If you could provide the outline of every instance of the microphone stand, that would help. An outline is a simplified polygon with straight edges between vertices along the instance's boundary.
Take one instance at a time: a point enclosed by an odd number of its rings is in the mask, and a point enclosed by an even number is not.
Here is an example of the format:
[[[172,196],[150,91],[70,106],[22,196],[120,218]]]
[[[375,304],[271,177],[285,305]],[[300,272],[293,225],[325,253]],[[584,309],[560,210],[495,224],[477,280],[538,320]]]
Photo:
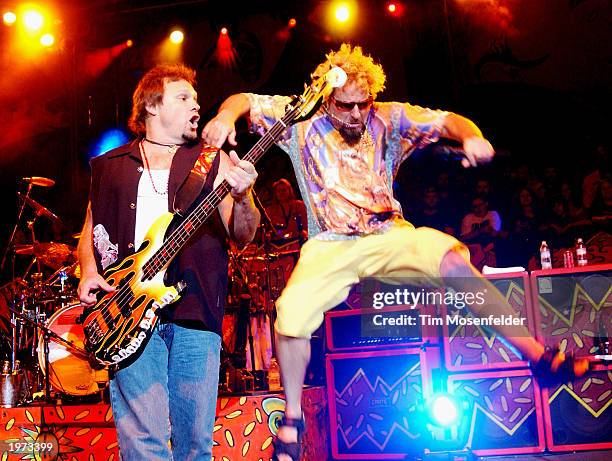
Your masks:
[[[18,228],[19,223],[21,220],[26,203],[26,200],[21,200],[21,204],[16,222],[14,226],[10,237],[3,256],[2,260],[0,264],[0,273],[3,271],[8,253],[13,244],[14,239]],[[28,182],[28,187],[26,192],[25,197],[29,198],[33,185],[32,182]]]

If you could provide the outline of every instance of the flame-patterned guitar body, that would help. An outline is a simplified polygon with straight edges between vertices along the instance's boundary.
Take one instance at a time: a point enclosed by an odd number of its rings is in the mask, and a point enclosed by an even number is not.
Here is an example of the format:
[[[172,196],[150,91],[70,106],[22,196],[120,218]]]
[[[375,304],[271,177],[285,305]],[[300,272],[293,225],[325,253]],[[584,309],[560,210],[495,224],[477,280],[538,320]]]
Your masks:
[[[111,266],[104,271],[103,278],[117,290],[101,297],[93,307],[84,310],[83,321],[86,340],[86,346],[98,361],[106,365],[129,364],[138,358],[158,321],[158,311],[163,307],[178,300],[180,296],[178,290],[173,286],[168,287],[164,283],[164,277],[169,261],[150,278],[145,272],[146,262],[164,245],[164,235],[174,216],[172,213],[165,213],[157,219],[148,231],[141,246],[137,252]]]

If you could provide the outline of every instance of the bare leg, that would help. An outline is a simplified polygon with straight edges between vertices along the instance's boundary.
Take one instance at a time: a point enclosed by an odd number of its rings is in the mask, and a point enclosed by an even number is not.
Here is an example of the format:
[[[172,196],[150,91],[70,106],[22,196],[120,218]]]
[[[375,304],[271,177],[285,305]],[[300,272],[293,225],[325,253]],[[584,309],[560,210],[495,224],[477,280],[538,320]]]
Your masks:
[[[295,338],[277,334],[277,350],[282,380],[286,398],[286,417],[296,419],[300,419],[302,415],[301,403],[302,391],[306,371],[310,358],[310,340],[303,338]],[[297,430],[293,427],[280,427],[278,435],[279,439],[285,442],[297,442]],[[290,461],[289,457],[283,454],[278,456],[279,460],[284,461]]]
[[[459,291],[475,292],[476,291],[485,293],[484,309],[479,310],[471,306],[471,311],[478,316],[499,315],[515,315],[515,312],[499,291],[486,279],[458,252],[451,250],[444,257],[440,266],[440,272],[446,284]],[[533,363],[537,362],[542,357],[545,347],[534,339],[525,326],[500,326],[495,329],[511,344],[521,352],[523,356]]]

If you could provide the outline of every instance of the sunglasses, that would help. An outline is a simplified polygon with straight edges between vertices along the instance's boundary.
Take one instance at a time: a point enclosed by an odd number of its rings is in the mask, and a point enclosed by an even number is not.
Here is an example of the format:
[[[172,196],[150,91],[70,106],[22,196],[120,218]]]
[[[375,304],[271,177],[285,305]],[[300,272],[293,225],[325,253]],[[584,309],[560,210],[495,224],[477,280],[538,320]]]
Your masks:
[[[368,108],[372,104],[373,98],[371,97],[363,101],[355,102],[338,101],[336,98],[332,96],[331,99],[336,107],[341,111],[346,112],[352,111],[356,104],[359,110],[364,110]]]

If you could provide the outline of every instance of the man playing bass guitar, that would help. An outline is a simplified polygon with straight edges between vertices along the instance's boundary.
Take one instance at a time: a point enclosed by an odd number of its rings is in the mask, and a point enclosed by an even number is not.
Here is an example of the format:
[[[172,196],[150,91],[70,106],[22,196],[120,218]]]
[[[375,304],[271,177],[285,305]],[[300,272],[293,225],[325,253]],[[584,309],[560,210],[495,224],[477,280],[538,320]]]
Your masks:
[[[209,460],[211,456],[220,356],[220,334],[227,283],[227,237],[242,246],[252,240],[259,221],[259,213],[254,205],[251,192],[257,174],[252,163],[239,159],[235,152],[228,154],[197,141],[197,129],[199,118],[194,71],[182,65],[159,65],[144,75],[133,94],[133,107],[129,125],[138,138],[91,161],[92,177],[89,204],[78,252],[82,275],[79,290],[80,302],[90,307],[96,304],[96,291],[120,293],[121,289],[110,285],[101,274],[103,270],[129,256],[151,239],[156,219],[169,211],[176,212],[183,186],[195,171],[202,182],[197,198],[209,194],[224,178],[231,189],[214,214],[189,239],[166,271],[166,282],[175,283],[181,281],[185,287],[179,300],[158,313],[159,320],[146,344],[134,361],[120,363],[110,382],[111,401],[122,460]],[[163,239],[165,229],[159,229],[154,239]]]

